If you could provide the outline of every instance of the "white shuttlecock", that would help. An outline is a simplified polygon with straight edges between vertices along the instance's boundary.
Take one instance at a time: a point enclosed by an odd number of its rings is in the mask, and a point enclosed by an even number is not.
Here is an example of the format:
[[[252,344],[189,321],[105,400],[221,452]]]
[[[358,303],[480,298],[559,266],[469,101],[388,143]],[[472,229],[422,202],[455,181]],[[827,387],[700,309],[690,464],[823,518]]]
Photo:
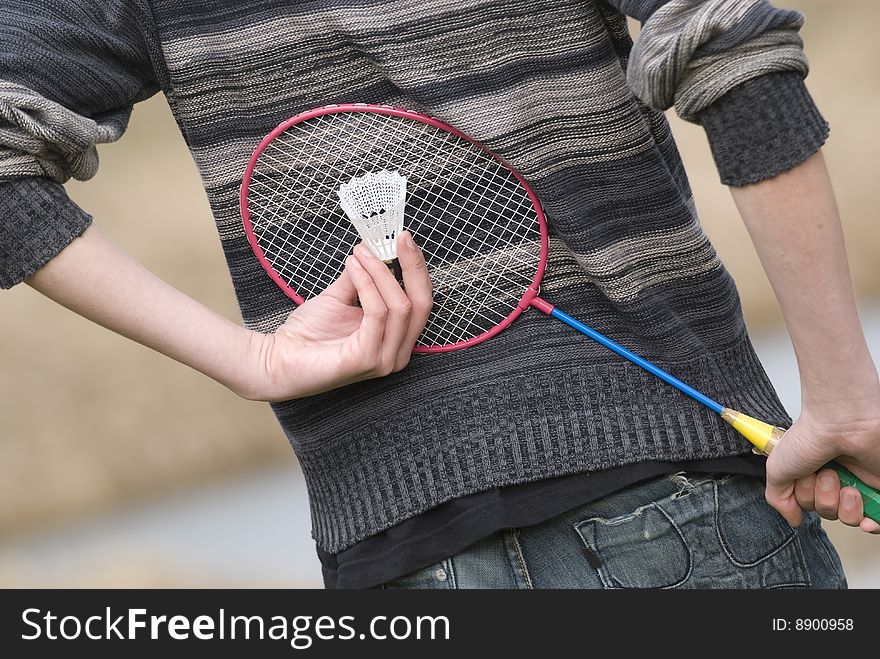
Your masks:
[[[383,261],[390,262],[397,258],[397,240],[404,227],[404,214],[407,179],[395,171],[383,170],[376,173],[369,173],[353,178],[347,183],[341,185],[338,191],[341,207],[371,251]]]

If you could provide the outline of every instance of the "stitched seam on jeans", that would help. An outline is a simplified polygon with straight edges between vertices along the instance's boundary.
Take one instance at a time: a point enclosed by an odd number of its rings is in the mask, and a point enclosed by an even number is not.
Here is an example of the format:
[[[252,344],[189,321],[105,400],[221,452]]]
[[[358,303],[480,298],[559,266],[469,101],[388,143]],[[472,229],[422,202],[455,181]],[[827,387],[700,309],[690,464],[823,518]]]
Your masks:
[[[443,563],[447,573],[450,584],[450,589],[458,589],[457,580],[454,565],[453,557],[448,557],[450,558],[445,559]]]
[[[795,531],[795,537],[797,541],[795,544],[796,551],[798,555],[801,570],[805,580],[805,585],[810,588],[812,588],[812,577],[809,570],[806,559],[803,552],[803,548],[801,544],[801,536]]]
[[[810,527],[810,532],[819,546],[822,552],[826,557],[828,561],[828,566],[838,579],[838,587],[845,587],[846,583],[846,575],[840,562],[832,553],[834,549],[833,545],[827,535],[823,532],[820,520],[814,519]]]
[[[656,507],[667,519],[680,538],[686,553],[688,563],[686,572],[683,578],[674,584],[660,587],[662,589],[670,589],[679,587],[689,579],[693,571],[694,563],[691,549],[686,539],[679,526],[669,514],[657,502]]]
[[[519,541],[518,537],[519,533],[518,529],[512,529],[511,534],[512,542],[515,553],[518,560],[522,578],[524,579],[527,589],[534,589],[534,586],[527,568]]]
[[[715,525],[716,535],[728,559],[737,567],[746,568],[754,567],[776,555],[794,541],[796,537],[796,533],[792,532],[790,536],[780,545],[776,549],[752,562],[748,563],[737,560],[733,555],[731,549],[725,541],[721,532],[720,517],[720,509],[718,491],[718,485],[715,483],[714,490],[715,518]],[[801,556],[801,566],[805,565],[802,554]]]
[[[581,529],[587,524],[595,524],[597,520],[602,519],[594,517],[580,522],[573,527],[577,535],[586,549],[592,552],[598,557],[600,564],[598,568],[594,568],[605,589],[615,589],[620,587],[610,582],[611,574],[606,575],[605,564],[601,557],[597,546],[593,547],[589,544]],[[595,533],[593,535],[595,539]]]

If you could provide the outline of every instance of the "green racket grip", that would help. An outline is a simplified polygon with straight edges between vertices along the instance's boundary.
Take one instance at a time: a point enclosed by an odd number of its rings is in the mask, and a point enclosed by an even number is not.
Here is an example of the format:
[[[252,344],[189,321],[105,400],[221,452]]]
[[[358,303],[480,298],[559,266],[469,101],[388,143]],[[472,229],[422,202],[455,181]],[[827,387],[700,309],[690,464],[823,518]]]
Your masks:
[[[824,466],[833,470],[837,473],[840,480],[841,487],[853,487],[859,491],[861,495],[863,504],[864,515],[876,522],[880,523],[880,492],[876,489],[864,483],[858,477],[845,467],[834,461],[831,461]]]

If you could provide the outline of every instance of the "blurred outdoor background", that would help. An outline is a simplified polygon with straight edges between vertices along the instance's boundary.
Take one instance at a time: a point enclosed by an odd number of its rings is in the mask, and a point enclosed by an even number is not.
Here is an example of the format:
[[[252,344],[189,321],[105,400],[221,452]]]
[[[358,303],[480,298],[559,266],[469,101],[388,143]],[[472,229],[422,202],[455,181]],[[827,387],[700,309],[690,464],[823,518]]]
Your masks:
[[[203,376],[78,318],[23,285],[0,295],[0,586],[321,586],[320,571],[310,538],[306,492],[294,456],[266,405],[245,402]],[[69,193],[117,241],[159,275],[193,297],[237,320],[238,313],[211,216],[198,175],[163,98],[156,97],[138,106],[122,142],[101,148],[102,166],[94,181],[68,184]],[[877,108],[880,103],[880,43],[873,31],[880,20],[880,4],[869,0],[781,0],[775,4],[804,11],[808,20],[803,35],[812,67],[807,83],[833,130],[825,151],[838,194],[854,277],[875,359],[880,361],[880,246]],[[754,342],[792,415],[798,412],[798,376],[775,301],[726,189],[720,185],[702,130],[671,117],[707,232],[739,284]],[[826,526],[840,549],[852,586],[880,587],[880,541],[834,523]]]

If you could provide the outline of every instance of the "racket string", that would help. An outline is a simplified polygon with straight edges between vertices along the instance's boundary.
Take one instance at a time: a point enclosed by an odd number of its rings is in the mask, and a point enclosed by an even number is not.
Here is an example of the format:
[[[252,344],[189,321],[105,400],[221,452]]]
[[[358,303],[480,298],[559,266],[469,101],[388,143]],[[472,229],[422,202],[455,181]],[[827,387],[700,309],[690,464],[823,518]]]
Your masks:
[[[490,256],[492,265],[501,267],[495,272],[508,272],[509,264],[503,264],[496,258],[498,245],[503,236],[496,236],[495,244],[489,246],[486,238],[482,239],[478,251]],[[487,308],[490,301],[497,301],[491,297],[496,287],[487,285],[481,300],[477,301],[477,311]],[[464,310],[466,302],[470,296],[461,295],[458,300],[458,304],[449,311],[449,318],[461,318],[460,312]],[[512,200],[513,196],[507,196],[505,200],[505,205],[494,217],[505,215]],[[464,222],[458,222],[459,236],[464,235],[464,228],[472,223]],[[480,190],[480,200],[486,200],[486,189],[474,186],[471,190]],[[480,283],[480,278],[474,277],[470,286],[476,290],[476,284]],[[501,228],[493,217],[492,226]],[[460,330],[460,325],[456,324],[455,328]],[[486,236],[492,235],[487,229]],[[489,247],[487,251],[483,251],[485,247]],[[531,282],[526,281],[526,287]],[[485,280],[487,284],[492,280]]]

